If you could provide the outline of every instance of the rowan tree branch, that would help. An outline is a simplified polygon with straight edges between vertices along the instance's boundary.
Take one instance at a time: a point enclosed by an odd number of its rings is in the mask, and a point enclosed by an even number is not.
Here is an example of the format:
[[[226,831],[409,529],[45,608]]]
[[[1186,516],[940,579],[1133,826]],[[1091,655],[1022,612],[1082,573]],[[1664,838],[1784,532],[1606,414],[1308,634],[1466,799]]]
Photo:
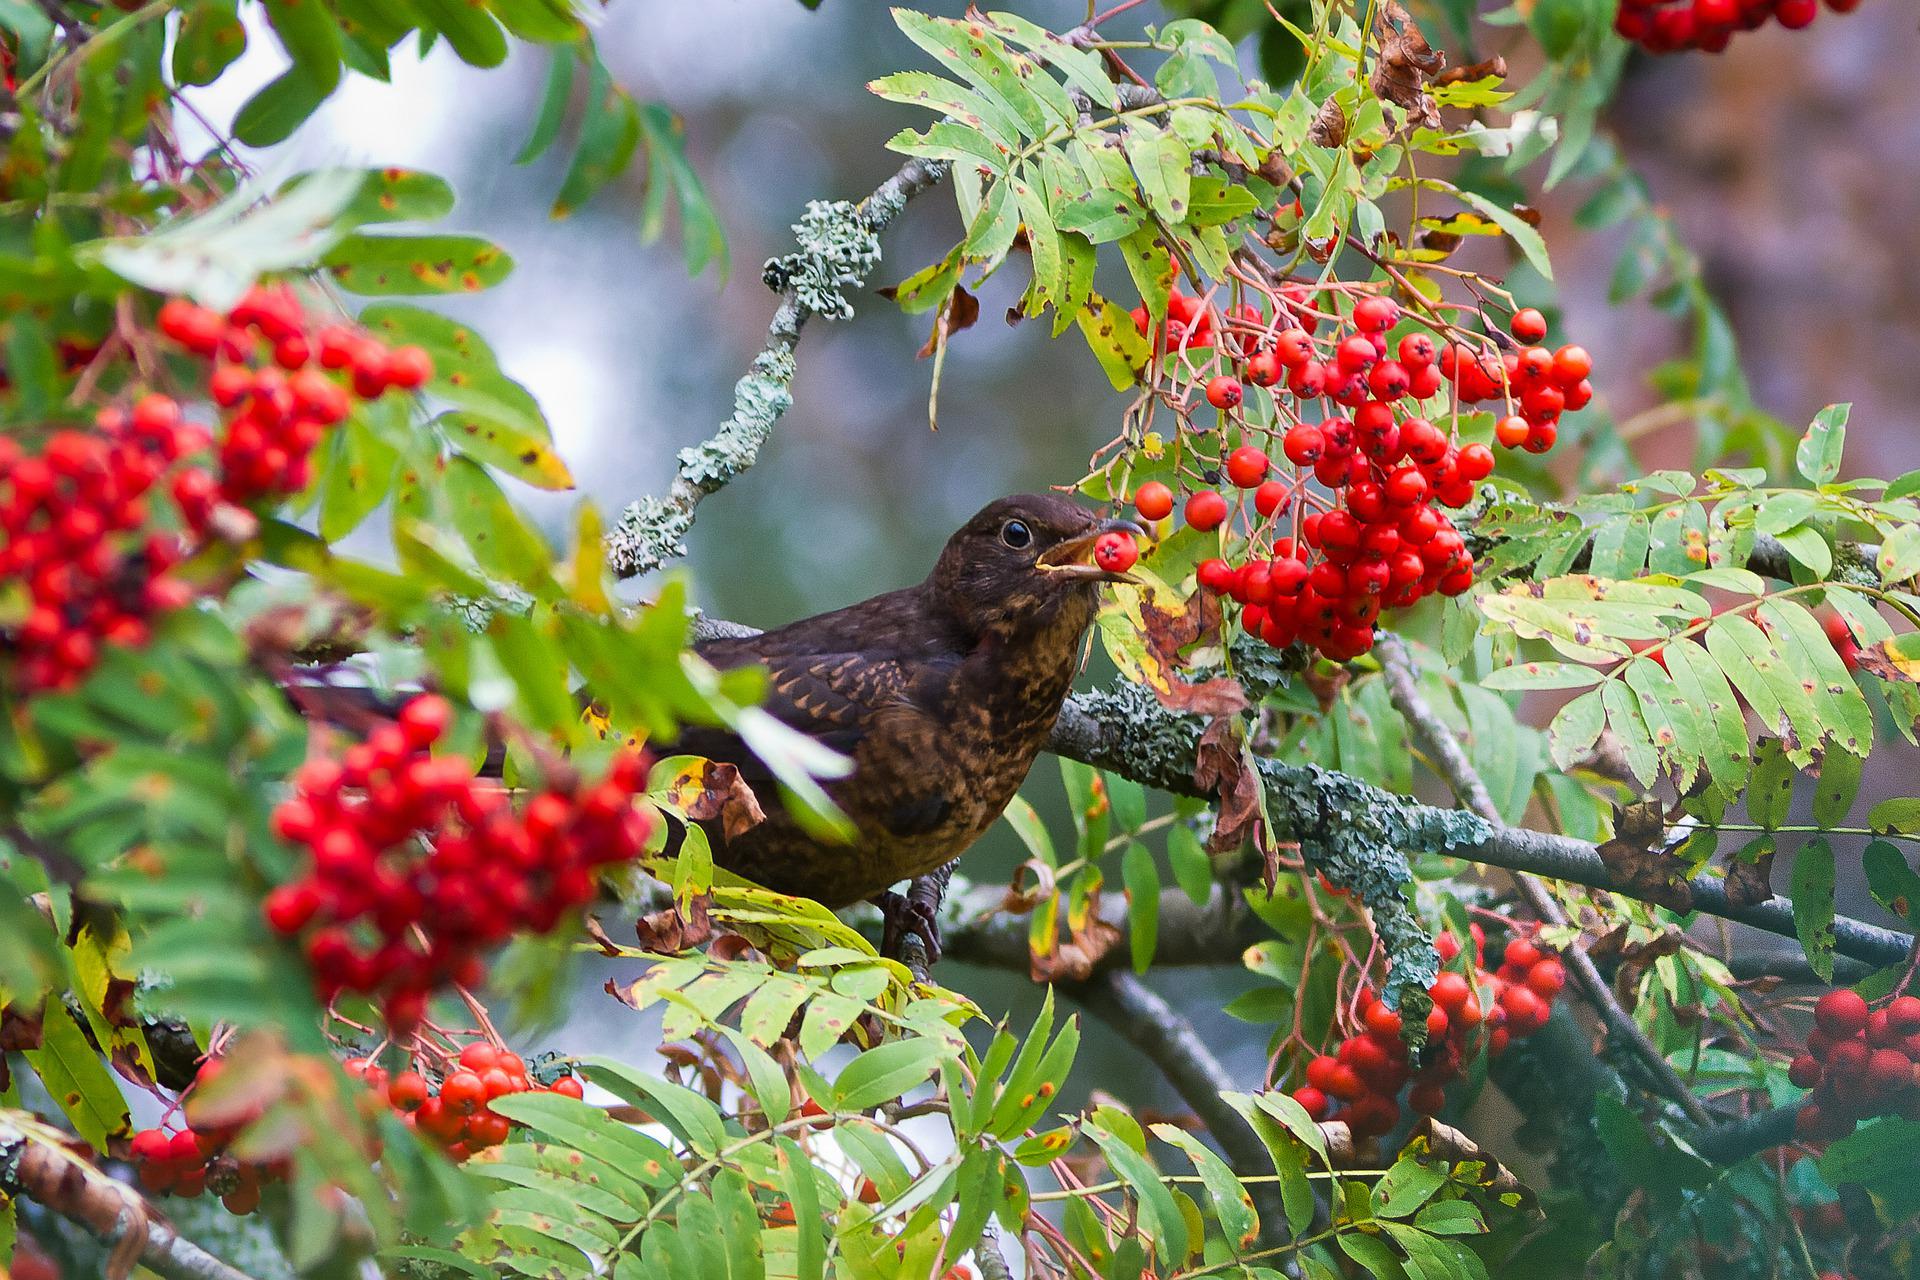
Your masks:
[[[129,1263],[136,1261],[164,1280],[248,1280],[252,1279],[177,1234],[171,1226],[152,1217],[143,1200],[128,1187],[96,1171],[83,1168],[79,1162],[0,1120],[0,1192],[33,1200],[119,1250]]]
[[[685,553],[684,539],[693,524],[697,505],[753,465],[778,421],[792,405],[791,384],[796,372],[794,353],[801,331],[811,317],[849,318],[853,308],[841,291],[862,286],[881,258],[878,232],[890,224],[909,200],[940,182],[949,170],[945,162],[911,159],[860,203],[813,201],[795,228],[799,250],[768,262],[762,276],[783,298],[768,328],[767,343],[735,386],[733,415],[710,438],[677,454],[678,472],[666,496],[639,499],[626,508],[606,538],[609,568],[621,579],[644,574]]]
[[[1434,768],[1462,802],[1498,830],[1506,826],[1495,803],[1459,741],[1420,692],[1411,654],[1399,636],[1382,632],[1375,645],[1392,704],[1407,722],[1412,739],[1423,749]],[[1711,1121],[1695,1095],[1617,999],[1589,955],[1577,946],[1569,948],[1564,957],[1584,998],[1593,1007],[1610,1033],[1632,1049],[1659,1087],[1698,1126]],[[1571,921],[1549,890],[1530,874],[1516,873],[1514,882],[1537,917],[1560,928]]]
[[[1345,825],[1338,837],[1373,841],[1388,849],[1433,853],[1635,897],[1633,892],[1617,883],[1592,843],[1528,829],[1498,826],[1469,811],[1428,806],[1344,774],[1313,765],[1295,766],[1259,757],[1256,762],[1275,821],[1290,821],[1310,858],[1327,833],[1316,828],[1324,817]],[[1207,797],[1191,774],[1203,721],[1162,708],[1149,690],[1123,682],[1111,688],[1075,695],[1064,706],[1047,749],[1174,794]],[[1731,902],[1722,881],[1703,876],[1688,881],[1695,911],[1740,922],[1783,937],[1796,938],[1791,902],[1777,895],[1755,905]],[[1913,942],[1912,936],[1840,916],[1835,920],[1836,952],[1878,967],[1904,962]]]

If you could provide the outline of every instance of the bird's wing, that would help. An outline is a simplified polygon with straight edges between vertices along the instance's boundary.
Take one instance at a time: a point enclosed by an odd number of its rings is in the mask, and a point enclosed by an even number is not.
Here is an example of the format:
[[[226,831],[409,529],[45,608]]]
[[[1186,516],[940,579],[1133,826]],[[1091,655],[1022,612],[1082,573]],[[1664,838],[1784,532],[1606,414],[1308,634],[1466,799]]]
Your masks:
[[[856,653],[781,653],[762,658],[770,676],[763,709],[782,722],[836,750],[851,753],[876,716],[891,709],[916,705],[917,685],[931,675],[928,664]],[[772,781],[734,735],[720,728],[688,727],[672,746],[672,750],[702,755],[738,764],[751,784],[763,777]],[[716,656],[724,666],[746,665],[760,656],[738,651]]]

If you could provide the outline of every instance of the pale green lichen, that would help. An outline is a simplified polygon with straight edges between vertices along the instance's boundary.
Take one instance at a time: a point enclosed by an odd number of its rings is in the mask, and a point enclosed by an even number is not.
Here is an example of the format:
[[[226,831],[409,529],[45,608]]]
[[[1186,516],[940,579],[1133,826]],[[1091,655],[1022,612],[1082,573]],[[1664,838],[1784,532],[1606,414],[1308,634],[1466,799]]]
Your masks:
[[[791,293],[797,303],[811,313],[830,319],[851,319],[855,309],[842,291],[861,287],[882,256],[874,226],[851,201],[809,201],[801,221],[792,226],[799,246],[794,252],[769,260],[763,269],[763,280],[773,290]]]

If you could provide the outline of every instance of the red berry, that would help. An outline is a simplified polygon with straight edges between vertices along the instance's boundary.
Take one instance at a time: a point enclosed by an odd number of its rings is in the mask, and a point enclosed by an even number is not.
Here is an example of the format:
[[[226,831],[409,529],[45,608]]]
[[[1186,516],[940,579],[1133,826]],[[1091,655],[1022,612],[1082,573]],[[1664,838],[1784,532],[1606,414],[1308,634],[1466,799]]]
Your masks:
[[[1816,1024],[1830,1036],[1843,1040],[1865,1030],[1869,1014],[1867,1002],[1854,991],[1842,988],[1826,992],[1816,1003],[1814,1013]]]
[[[1515,339],[1526,344],[1535,344],[1540,342],[1546,337],[1547,325],[1544,317],[1538,309],[1526,308],[1516,312],[1510,321],[1509,331]]]
[[[1252,488],[1262,483],[1266,478],[1270,469],[1270,461],[1265,451],[1250,445],[1244,445],[1232,451],[1226,462],[1227,477],[1232,484],[1240,488]]]
[[[444,1106],[457,1113],[464,1114],[470,1113],[486,1100],[486,1089],[481,1076],[472,1070],[462,1069],[449,1075],[443,1083],[439,1095]]]
[[[1242,403],[1244,393],[1241,383],[1231,376],[1222,374],[1211,378],[1206,385],[1205,394],[1208,403],[1217,409],[1226,410],[1236,408]]]
[[[1174,504],[1174,495],[1167,485],[1158,481],[1149,481],[1139,486],[1134,495],[1133,502],[1138,514],[1150,521],[1157,521],[1171,514]]]
[[[1100,536],[1096,541],[1094,551],[1095,563],[1102,569],[1110,573],[1125,573],[1137,562],[1139,553],[1134,539],[1128,534],[1118,531],[1111,531]]]
[[[1215,491],[1203,490],[1189,496],[1184,508],[1185,521],[1192,527],[1203,532],[1219,528],[1228,519],[1229,505],[1224,497]]]
[[[1215,557],[1202,561],[1198,566],[1196,572],[1197,581],[1202,588],[1215,594],[1226,594],[1230,589],[1234,575],[1234,569],[1223,559]]]
[[[1399,307],[1392,299],[1376,295],[1364,298],[1354,305],[1353,322],[1362,333],[1380,333],[1392,328],[1399,318]]]

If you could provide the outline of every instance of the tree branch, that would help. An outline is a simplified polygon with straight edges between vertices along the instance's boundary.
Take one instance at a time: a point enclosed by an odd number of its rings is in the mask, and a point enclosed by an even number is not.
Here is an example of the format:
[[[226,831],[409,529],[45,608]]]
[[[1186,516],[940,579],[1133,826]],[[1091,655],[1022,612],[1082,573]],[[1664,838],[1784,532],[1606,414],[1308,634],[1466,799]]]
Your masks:
[[[1267,1173],[1271,1165],[1264,1146],[1245,1119],[1220,1096],[1235,1089],[1235,1083],[1190,1021],[1128,971],[1109,971],[1087,982],[1064,987],[1070,995],[1148,1057],[1214,1137],[1241,1178]],[[1262,1222],[1262,1232],[1280,1244],[1279,1226],[1287,1220],[1274,1183],[1250,1184]]]
[[[164,1280],[251,1280],[245,1275],[179,1235],[170,1226],[151,1217],[143,1200],[133,1190],[84,1165],[78,1160],[0,1120],[0,1191],[29,1198],[119,1249],[130,1263],[135,1260]]]
[[[1411,655],[1398,635],[1381,633],[1374,651],[1380,659],[1391,702],[1407,722],[1411,736],[1425,751],[1433,766],[1459,799],[1498,831],[1506,825],[1484,784],[1455,735],[1441,721],[1419,690]],[[1634,1051],[1661,1090],[1698,1126],[1711,1122],[1696,1096],[1620,1003],[1588,954],[1576,945],[1564,954],[1578,988],[1609,1030]],[[1571,922],[1557,900],[1538,880],[1522,872],[1513,879],[1537,917],[1562,928]]]
[[[693,525],[697,505],[753,465],[779,419],[792,405],[791,384],[796,372],[794,353],[802,328],[814,314],[833,319],[850,317],[853,311],[841,290],[861,287],[880,259],[878,232],[890,224],[909,200],[940,182],[949,170],[945,162],[911,159],[857,206],[849,202],[811,202],[801,223],[794,228],[800,244],[798,251],[766,263],[764,279],[784,297],[768,328],[767,343],[735,386],[733,415],[708,439],[677,454],[678,472],[665,498],[649,497],[629,504],[607,537],[608,564],[622,579],[644,574],[685,553],[684,538]]]
[[[1315,837],[1310,825],[1322,812],[1362,826],[1368,836],[1402,850],[1428,852],[1636,897],[1616,882],[1592,843],[1522,828],[1499,827],[1471,812],[1424,805],[1344,774],[1311,765],[1294,766],[1263,758],[1255,760],[1274,816],[1305,824],[1297,833],[1311,856]],[[1047,749],[1174,794],[1207,797],[1191,776],[1202,722],[1164,709],[1148,691],[1123,683],[1112,688],[1074,696],[1065,704]],[[1701,875],[1688,882],[1695,911],[1740,922],[1786,938],[1797,938],[1790,901],[1779,896],[1749,906],[1729,901],[1724,882]],[[1841,916],[1835,920],[1836,952],[1881,968],[1904,961],[1914,941],[1911,936]]]

